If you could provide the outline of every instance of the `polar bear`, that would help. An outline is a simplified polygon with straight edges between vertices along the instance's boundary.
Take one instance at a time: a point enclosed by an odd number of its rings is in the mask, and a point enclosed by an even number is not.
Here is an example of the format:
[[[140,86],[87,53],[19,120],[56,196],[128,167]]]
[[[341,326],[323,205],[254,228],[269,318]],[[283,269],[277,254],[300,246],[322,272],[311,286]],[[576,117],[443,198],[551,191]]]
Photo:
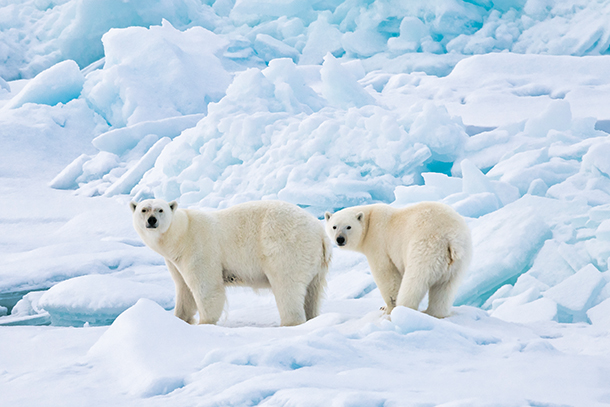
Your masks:
[[[385,311],[389,314],[395,306],[405,306],[416,310],[427,292],[429,296],[429,303],[426,313],[439,318],[448,316],[461,278],[464,274],[471,259],[472,247],[470,231],[464,219],[450,207],[444,204],[433,202],[424,202],[400,209],[383,204],[377,204],[352,207],[341,210],[332,215],[327,211],[325,215],[327,235],[341,248],[360,252],[366,255],[374,279],[386,304]]]
[[[169,203],[158,199],[149,199],[138,203],[130,202],[135,230],[149,247],[164,257],[176,288],[176,300],[175,315],[191,324],[195,322],[194,315],[198,310],[200,323],[216,323],[220,318],[226,299],[225,286],[238,285],[256,288],[272,288],[283,326],[300,324],[318,315],[320,303],[326,282],[326,276],[331,258],[332,245],[321,223],[314,217],[295,205],[279,201],[261,201],[239,204],[227,209],[210,212],[179,208],[175,201]]]

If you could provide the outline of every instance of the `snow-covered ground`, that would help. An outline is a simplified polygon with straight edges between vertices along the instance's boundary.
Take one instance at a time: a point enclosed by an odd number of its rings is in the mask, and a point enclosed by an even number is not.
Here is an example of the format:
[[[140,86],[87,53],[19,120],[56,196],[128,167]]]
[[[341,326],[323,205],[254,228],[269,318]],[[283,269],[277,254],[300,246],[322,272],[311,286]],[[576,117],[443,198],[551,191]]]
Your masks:
[[[610,1],[514,0],[431,1],[299,0],[0,0],[0,204],[4,210],[0,218],[0,406],[220,406],[610,406],[610,79]],[[281,327],[272,294],[231,288],[223,318],[216,326],[189,326],[173,316],[174,287],[162,258],[143,245],[133,229],[128,201],[150,197],[178,200],[181,206],[212,210],[248,200],[281,199],[300,205],[315,215],[353,205],[383,201],[399,207],[427,199],[449,203],[466,218],[474,236],[474,259],[458,294],[452,316],[441,321],[402,307],[385,319],[378,309],[383,303],[363,256],[335,250],[322,315],[298,327]]]

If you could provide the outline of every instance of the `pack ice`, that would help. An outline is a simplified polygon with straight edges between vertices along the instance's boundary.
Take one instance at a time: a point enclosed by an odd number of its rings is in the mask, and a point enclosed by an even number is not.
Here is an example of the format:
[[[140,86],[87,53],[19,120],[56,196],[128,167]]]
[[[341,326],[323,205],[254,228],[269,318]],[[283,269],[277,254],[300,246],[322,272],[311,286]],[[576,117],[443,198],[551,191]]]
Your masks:
[[[608,110],[610,58],[610,1],[524,0],[487,1],[243,0],[102,1],[92,0],[0,0],[0,201],[6,209],[0,217],[0,389],[6,405],[222,405],[589,406],[610,404],[608,337],[610,333],[610,114]],[[144,246],[132,228],[128,201],[149,198],[177,200],[180,206],[212,210],[251,200],[278,199],[297,204],[316,216],[353,205],[381,202],[401,207],[422,201],[444,201],[466,218],[473,235],[474,259],[457,295],[452,316],[441,321],[410,309],[398,308],[385,320],[377,309],[383,304],[364,256],[335,251],[322,315],[301,326],[282,329],[272,295],[241,289],[230,290],[224,316],[216,326],[188,326],[172,316],[174,288],[162,258]]]

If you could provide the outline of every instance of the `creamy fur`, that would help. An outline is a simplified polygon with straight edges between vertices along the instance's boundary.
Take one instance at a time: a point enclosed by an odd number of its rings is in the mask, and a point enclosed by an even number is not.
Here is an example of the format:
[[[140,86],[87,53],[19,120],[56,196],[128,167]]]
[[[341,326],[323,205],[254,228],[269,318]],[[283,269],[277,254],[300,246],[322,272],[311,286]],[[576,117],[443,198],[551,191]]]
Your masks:
[[[240,204],[230,208],[213,212],[178,209],[176,202],[167,203],[161,200],[146,200],[138,204],[131,202],[134,227],[144,242],[152,249],[163,256],[176,286],[176,302],[175,315],[190,323],[194,323],[194,314],[199,311],[199,323],[216,323],[220,318],[226,298],[225,285],[241,285],[256,288],[269,288],[273,291],[279,311],[282,325],[295,325],[317,316],[326,281],[326,276],[331,257],[332,246],[321,224],[311,215],[294,205],[278,201],[259,201]],[[152,216],[154,227],[148,222]]]
[[[395,306],[405,306],[417,310],[425,294],[429,292],[429,303],[426,313],[440,318],[448,316],[461,278],[466,271],[471,258],[472,248],[470,231],[464,219],[448,205],[432,202],[424,202],[400,209],[382,204],[359,206],[344,209],[334,214],[326,213],[326,230],[331,239],[342,248],[359,252],[366,255],[374,279],[386,303],[385,311],[389,314]]]

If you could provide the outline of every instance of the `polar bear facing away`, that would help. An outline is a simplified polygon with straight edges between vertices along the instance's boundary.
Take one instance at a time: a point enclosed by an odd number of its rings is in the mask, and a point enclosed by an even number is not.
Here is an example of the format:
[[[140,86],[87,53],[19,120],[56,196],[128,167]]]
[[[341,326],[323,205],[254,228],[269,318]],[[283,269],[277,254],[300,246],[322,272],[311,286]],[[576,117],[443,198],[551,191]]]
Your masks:
[[[164,257],[176,287],[176,300],[175,315],[190,323],[194,323],[195,312],[199,312],[199,323],[217,323],[222,313],[226,299],[225,286],[240,285],[256,288],[271,288],[276,300],[282,325],[298,325],[318,315],[320,303],[326,282],[326,276],[331,257],[332,247],[323,227],[316,218],[297,206],[281,201],[262,201],[240,204],[227,209],[210,212],[177,208],[177,203],[154,199],[130,204],[133,214],[133,224],[138,234],[149,247]]]
[[[432,202],[425,202],[399,209],[383,204],[350,207],[333,214],[326,212],[326,232],[340,248],[361,252],[366,255],[374,279],[386,304],[385,311],[389,314],[395,306],[405,306],[416,310],[427,292],[429,296],[429,303],[426,313],[439,318],[448,316],[461,278],[465,272],[471,259],[472,247],[470,231],[464,219],[450,207],[444,204]]]

